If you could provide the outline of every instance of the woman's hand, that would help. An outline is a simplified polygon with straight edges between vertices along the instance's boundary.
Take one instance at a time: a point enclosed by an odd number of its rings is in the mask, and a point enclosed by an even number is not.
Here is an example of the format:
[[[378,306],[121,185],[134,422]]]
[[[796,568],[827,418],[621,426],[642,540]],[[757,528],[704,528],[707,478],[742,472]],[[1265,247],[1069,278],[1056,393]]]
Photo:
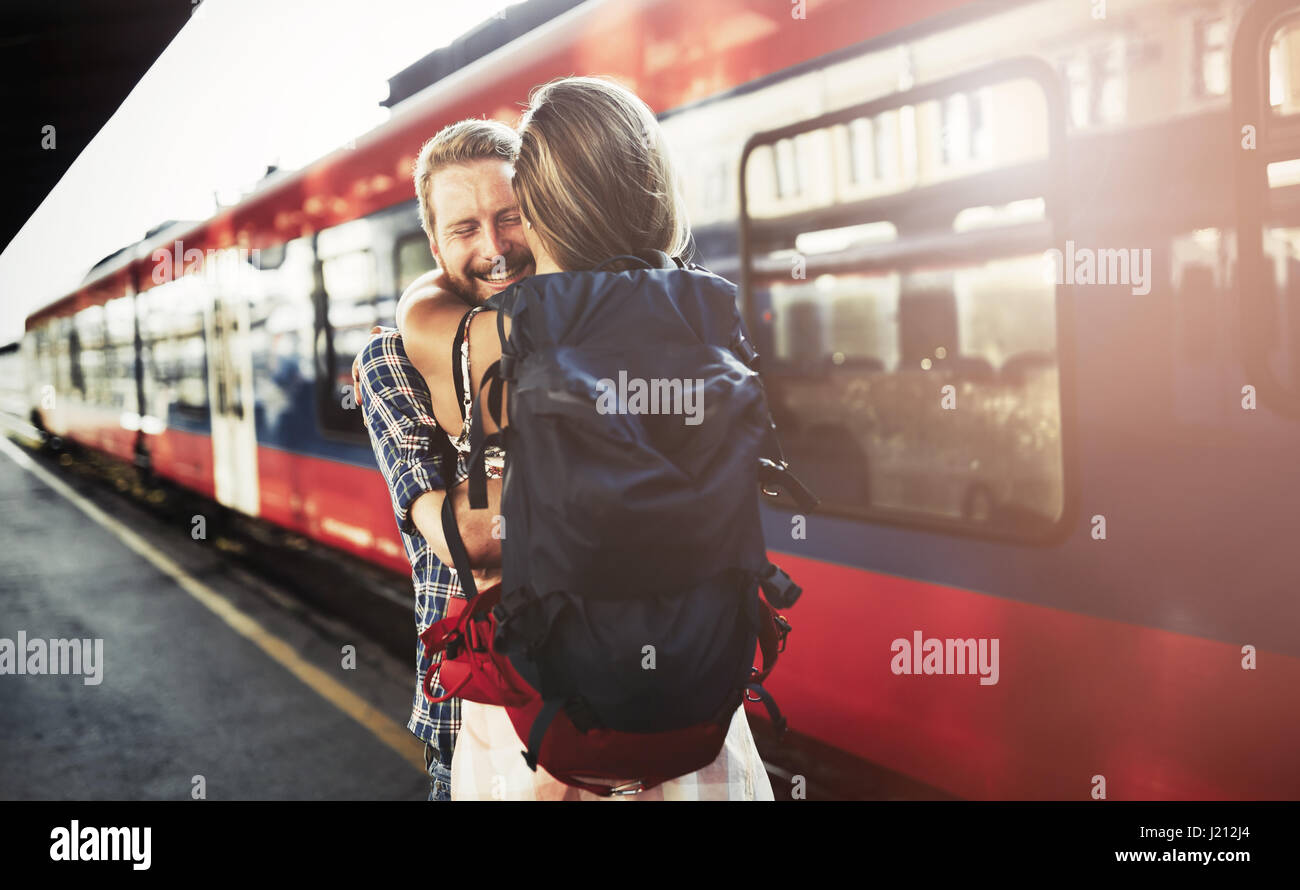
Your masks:
[[[353,393],[359,410],[363,409],[363,389],[361,383],[361,355],[365,348],[364,346],[354,358],[351,369],[353,384]],[[382,326],[376,325],[369,331],[371,341],[375,336],[381,334],[386,330]]]

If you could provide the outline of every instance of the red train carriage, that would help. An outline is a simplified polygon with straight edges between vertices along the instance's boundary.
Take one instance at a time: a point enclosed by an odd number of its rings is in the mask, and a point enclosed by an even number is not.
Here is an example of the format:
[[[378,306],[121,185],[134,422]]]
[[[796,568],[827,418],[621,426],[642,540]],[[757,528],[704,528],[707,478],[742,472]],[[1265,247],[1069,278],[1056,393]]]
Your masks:
[[[1298,582],[1282,537],[1295,528],[1294,454],[1300,442],[1300,226],[1294,196],[1300,188],[1300,18],[1282,2],[1105,3],[915,1],[895,4],[642,0],[587,3],[427,88],[355,145],[274,183],[202,225],[161,233],[105,266],[86,287],[29,318],[24,346],[33,414],[48,431],[152,470],[227,505],[394,569],[407,570],[384,489],[350,395],[348,366],[373,323],[390,323],[397,294],[432,262],[414,210],[410,170],[418,146],[446,122],[487,113],[512,122],[532,86],[568,72],[617,75],[657,109],[683,173],[704,263],[739,282],[790,461],[826,503],[813,517],[775,501],[764,514],[773,556],[807,587],[774,689],[797,733],[965,798],[1086,798],[1104,777],[1109,798],[1297,798],[1300,776],[1290,764],[1300,744]]]

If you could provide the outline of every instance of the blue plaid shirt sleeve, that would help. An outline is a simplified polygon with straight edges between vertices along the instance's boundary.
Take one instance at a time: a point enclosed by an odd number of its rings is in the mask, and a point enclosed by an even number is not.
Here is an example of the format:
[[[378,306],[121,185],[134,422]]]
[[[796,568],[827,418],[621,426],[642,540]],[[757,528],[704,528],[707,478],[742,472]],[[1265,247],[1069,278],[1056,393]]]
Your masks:
[[[371,338],[360,354],[360,385],[366,425],[379,466],[387,481],[399,530],[409,534],[417,534],[410,516],[411,503],[426,491],[446,489],[447,485],[442,448],[434,448],[435,437],[443,434],[431,412],[431,399],[426,382],[410,363],[397,330],[385,329],[382,333]],[[451,485],[456,485],[468,475],[463,459],[458,459],[451,473]]]
[[[412,570],[416,633],[420,633],[447,614],[450,596],[464,596],[454,571],[443,565],[410,519],[410,506],[423,492],[443,489],[448,476],[443,466],[445,450],[437,437],[445,436],[432,414],[428,385],[406,356],[399,332],[387,329],[371,338],[359,356],[359,380],[365,423],[377,462],[388,484],[396,520]],[[438,747],[438,754],[448,766],[460,724],[460,701],[454,698],[433,705],[424,698],[422,687],[426,674],[433,673],[432,687],[437,696],[446,693],[438,682],[441,656],[429,654],[417,636],[415,688],[408,729],[418,737]],[[449,480],[454,487],[468,476],[464,459],[458,454]]]

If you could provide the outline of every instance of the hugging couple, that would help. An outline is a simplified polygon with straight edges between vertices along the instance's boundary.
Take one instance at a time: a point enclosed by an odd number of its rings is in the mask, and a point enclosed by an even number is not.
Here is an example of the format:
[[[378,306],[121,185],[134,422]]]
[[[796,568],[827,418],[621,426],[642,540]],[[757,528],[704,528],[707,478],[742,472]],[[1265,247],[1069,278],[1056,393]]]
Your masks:
[[[413,575],[417,625],[420,633],[447,616],[451,598],[464,595],[442,519],[445,498],[450,500],[477,590],[482,591],[501,581],[503,533],[499,527],[505,452],[498,444],[483,448],[488,509],[470,509],[466,483],[473,421],[483,372],[499,360],[512,323],[484,302],[530,276],[586,272],[617,256],[639,256],[662,268],[685,258],[691,235],[667,150],[654,113],[634,93],[606,79],[573,76],[537,88],[517,130],[495,121],[469,119],[446,127],[422,147],[414,172],[421,221],[438,268],[408,286],[396,309],[397,331],[376,329],[352,369],[371,440],[387,481]],[[426,673],[442,667],[421,642],[417,648],[417,683],[409,729],[425,743],[432,799],[589,800],[614,799],[774,799],[741,704],[724,720],[725,742],[713,763],[633,795],[605,797],[559,781],[539,765],[534,771],[521,755],[522,740],[503,707],[456,698],[430,704],[421,690]],[[486,434],[498,428],[491,416],[480,417]]]

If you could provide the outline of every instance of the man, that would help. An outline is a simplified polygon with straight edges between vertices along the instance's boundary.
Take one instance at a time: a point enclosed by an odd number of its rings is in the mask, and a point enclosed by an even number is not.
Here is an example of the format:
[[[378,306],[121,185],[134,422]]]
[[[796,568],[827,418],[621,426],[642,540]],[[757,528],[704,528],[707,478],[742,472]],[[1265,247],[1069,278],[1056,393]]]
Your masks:
[[[449,487],[463,538],[481,587],[499,577],[500,541],[492,535],[492,510],[470,510],[463,481],[467,475],[463,459],[450,466],[446,435],[435,419],[430,389],[410,361],[397,331],[378,329],[352,365],[358,395],[377,460],[388,484],[414,583],[417,634],[445,616],[449,597],[462,595],[438,519]],[[512,162],[520,144],[516,132],[496,121],[466,120],[443,129],[423,147],[416,162],[415,183],[422,225],[440,270],[421,277],[408,288],[398,308],[399,315],[423,299],[437,299],[440,291],[453,293],[471,307],[534,271],[533,259],[524,241],[519,210],[511,186]],[[416,689],[408,729],[426,744],[425,758],[431,781],[430,800],[450,800],[450,760],[460,723],[458,699],[431,706],[422,695],[425,672],[436,669],[418,641]],[[435,694],[446,692],[435,684]]]

